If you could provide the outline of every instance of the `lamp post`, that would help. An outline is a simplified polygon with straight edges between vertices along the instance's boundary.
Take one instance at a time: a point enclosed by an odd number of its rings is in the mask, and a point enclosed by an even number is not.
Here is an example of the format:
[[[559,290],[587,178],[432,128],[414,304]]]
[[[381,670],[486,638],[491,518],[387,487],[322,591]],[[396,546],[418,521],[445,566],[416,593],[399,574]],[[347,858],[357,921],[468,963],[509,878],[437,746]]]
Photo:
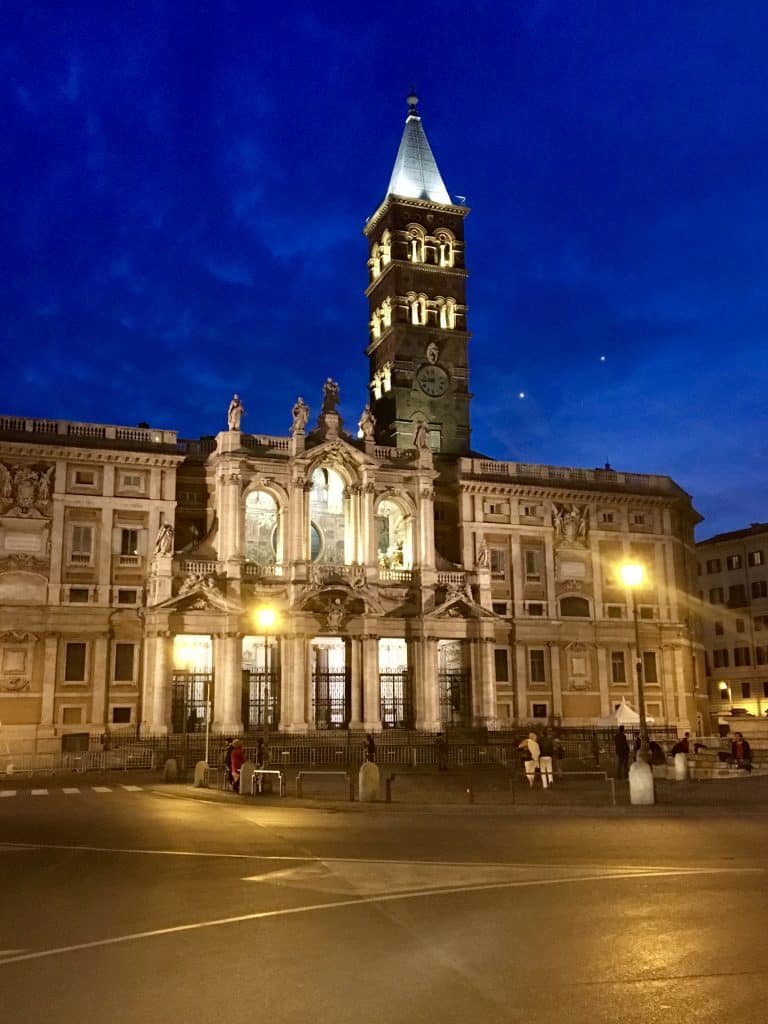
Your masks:
[[[646,716],[642,654],[640,645],[639,622],[636,591],[645,583],[645,569],[640,563],[626,563],[621,566],[621,577],[624,584],[631,594],[637,656],[636,665],[636,670],[638,693],[638,709],[640,720],[640,759],[650,765],[649,741]]]
[[[274,631],[279,622],[279,614],[275,608],[268,605],[257,607],[254,615],[255,621],[261,632],[263,640],[264,688],[264,751],[265,761],[268,760],[268,749],[271,706],[272,706],[271,677],[268,659],[269,654],[268,635]]]
[[[732,713],[733,709],[732,694],[731,688],[725,680],[720,680],[718,686],[720,693],[721,699],[727,698],[729,702],[729,707]]]

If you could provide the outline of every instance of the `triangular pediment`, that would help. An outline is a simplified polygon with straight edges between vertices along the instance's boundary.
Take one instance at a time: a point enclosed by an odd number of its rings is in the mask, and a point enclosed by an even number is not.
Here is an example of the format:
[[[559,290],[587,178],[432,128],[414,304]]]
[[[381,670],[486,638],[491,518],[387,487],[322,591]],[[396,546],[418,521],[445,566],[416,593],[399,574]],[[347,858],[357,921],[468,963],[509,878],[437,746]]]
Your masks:
[[[313,445],[295,458],[294,466],[299,467],[303,466],[308,469],[321,462],[332,463],[336,462],[357,470],[367,467],[373,467],[377,464],[362,451],[343,437],[339,436]]]
[[[500,617],[484,608],[463,594],[457,594],[447,598],[444,602],[425,615],[425,619],[441,620],[446,619],[499,619]]]
[[[196,611],[221,611],[231,613],[242,613],[244,609],[241,603],[225,597],[212,580],[205,579],[191,583],[187,580],[183,582],[178,594],[154,606],[155,608],[172,610],[177,612]]]

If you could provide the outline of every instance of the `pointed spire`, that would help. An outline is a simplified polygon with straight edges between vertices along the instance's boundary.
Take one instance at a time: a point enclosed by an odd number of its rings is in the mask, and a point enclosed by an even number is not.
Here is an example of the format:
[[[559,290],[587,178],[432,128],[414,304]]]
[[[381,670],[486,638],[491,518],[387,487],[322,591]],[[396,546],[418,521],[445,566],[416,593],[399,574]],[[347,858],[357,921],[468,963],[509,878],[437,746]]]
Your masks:
[[[448,205],[453,205],[439,171],[433,154],[423,128],[417,106],[418,98],[413,90],[407,98],[409,110],[387,193],[406,198],[424,199]]]

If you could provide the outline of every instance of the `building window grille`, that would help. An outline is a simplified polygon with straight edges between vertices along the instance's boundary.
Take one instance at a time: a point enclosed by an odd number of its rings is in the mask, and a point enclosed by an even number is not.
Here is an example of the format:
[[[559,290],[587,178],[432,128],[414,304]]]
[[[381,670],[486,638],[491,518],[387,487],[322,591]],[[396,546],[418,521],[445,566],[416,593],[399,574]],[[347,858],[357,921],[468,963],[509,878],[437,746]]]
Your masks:
[[[505,648],[495,648],[494,652],[495,682],[509,682],[509,651]]]
[[[174,733],[195,733],[205,731],[207,711],[207,697],[213,700],[213,673],[174,670],[172,678],[172,705],[171,709],[172,729]]]
[[[81,642],[67,642],[65,652],[65,663],[64,682],[81,682],[85,681],[86,662],[86,644]]]
[[[768,594],[768,581],[763,580],[752,581],[751,588],[751,596],[756,599],[765,598]]]
[[[470,674],[466,671],[447,671],[438,673],[440,712],[441,721],[444,726],[461,727],[467,727],[471,725],[471,695]]]
[[[546,672],[545,650],[541,649],[531,649],[529,652],[529,671],[531,683],[543,683],[547,681]]]
[[[626,675],[625,656],[623,651],[611,651],[611,660],[612,682],[622,684],[626,683]]]
[[[413,724],[413,709],[411,697],[410,674],[406,671],[399,672],[383,672],[379,673],[381,719],[384,728],[411,728]]]
[[[134,645],[130,643],[117,643],[115,646],[115,671],[114,678],[116,682],[120,682],[133,681],[134,675]]]
[[[764,562],[763,550],[755,550],[748,553],[748,565],[751,567],[763,566]]]
[[[739,570],[742,566],[742,560],[741,555],[737,554],[726,556],[726,566],[727,570]]]
[[[734,667],[747,667],[751,665],[751,652],[749,647],[736,647],[734,650]]]
[[[642,656],[643,664],[643,676],[646,683],[658,683],[656,652],[652,651],[645,651]]]

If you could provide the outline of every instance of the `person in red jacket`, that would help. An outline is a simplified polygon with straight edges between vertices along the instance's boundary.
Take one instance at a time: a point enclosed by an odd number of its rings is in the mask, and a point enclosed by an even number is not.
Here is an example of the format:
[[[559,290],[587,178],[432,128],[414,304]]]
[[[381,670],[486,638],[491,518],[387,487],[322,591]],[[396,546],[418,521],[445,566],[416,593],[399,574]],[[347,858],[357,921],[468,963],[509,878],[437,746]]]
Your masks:
[[[240,778],[241,769],[245,761],[245,753],[240,740],[236,738],[232,742],[231,760],[230,764],[231,784],[233,791],[239,792]]]

